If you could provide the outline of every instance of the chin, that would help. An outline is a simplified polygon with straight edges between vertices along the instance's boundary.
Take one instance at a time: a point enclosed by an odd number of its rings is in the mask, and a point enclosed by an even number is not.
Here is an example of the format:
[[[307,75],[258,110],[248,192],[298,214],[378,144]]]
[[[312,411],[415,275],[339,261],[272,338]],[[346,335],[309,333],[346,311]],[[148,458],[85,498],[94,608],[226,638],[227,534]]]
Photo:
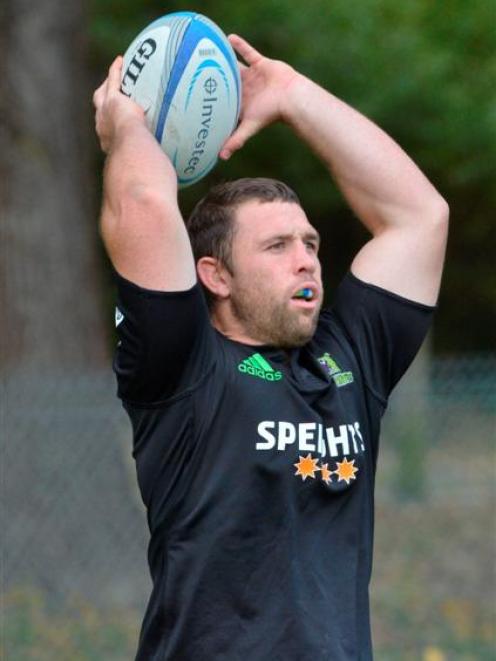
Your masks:
[[[278,333],[273,344],[282,348],[288,349],[301,347],[308,343],[313,338],[317,324],[317,319],[315,318],[307,324],[300,324],[296,327],[287,326]]]
[[[320,308],[312,310],[299,310],[289,309],[287,302],[281,303],[275,303],[269,296],[260,296],[255,299],[249,295],[241,296],[239,292],[232,294],[230,304],[233,317],[243,329],[245,337],[249,337],[257,342],[264,344],[286,349],[290,349],[300,347],[306,344],[312,339],[315,332],[319,316]]]

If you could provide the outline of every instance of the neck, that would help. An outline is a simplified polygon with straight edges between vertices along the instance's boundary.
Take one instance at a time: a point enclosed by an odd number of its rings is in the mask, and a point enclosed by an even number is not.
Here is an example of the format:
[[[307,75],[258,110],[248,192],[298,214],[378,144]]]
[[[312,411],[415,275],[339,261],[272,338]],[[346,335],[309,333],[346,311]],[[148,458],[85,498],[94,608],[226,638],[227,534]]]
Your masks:
[[[262,346],[264,343],[251,337],[245,330],[242,323],[233,313],[231,307],[227,301],[217,302],[210,312],[210,316],[212,324],[218,331],[230,340],[254,346]]]

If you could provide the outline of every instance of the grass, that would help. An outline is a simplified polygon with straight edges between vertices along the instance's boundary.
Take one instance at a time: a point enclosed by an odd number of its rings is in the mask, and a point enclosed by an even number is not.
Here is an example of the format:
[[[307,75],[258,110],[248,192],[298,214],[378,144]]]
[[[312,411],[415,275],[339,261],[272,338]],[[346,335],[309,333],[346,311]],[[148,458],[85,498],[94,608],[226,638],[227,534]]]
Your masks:
[[[379,510],[372,591],[373,626],[376,656],[379,661],[452,661],[494,661],[496,657],[496,610],[494,600],[494,543],[491,537],[492,505],[487,502],[461,509],[452,505],[436,505],[425,502],[383,506]]]
[[[27,588],[20,588],[4,596],[2,621],[4,648],[0,658],[15,661],[122,661],[134,658],[136,647],[140,614],[132,611],[125,611],[117,609],[101,611],[77,598],[68,601],[64,606],[54,609],[40,591]]]

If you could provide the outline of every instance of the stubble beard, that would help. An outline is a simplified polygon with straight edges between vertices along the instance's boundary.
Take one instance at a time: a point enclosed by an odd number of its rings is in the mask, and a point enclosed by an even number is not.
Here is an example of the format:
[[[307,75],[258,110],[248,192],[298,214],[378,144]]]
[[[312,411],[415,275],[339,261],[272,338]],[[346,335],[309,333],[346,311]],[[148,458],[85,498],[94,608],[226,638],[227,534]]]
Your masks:
[[[258,292],[256,296],[252,293],[257,287],[251,288],[239,287],[231,293],[231,306],[234,317],[240,322],[245,333],[252,339],[258,342],[286,349],[299,347],[309,342],[315,333],[320,309],[320,305],[310,312],[290,308],[288,302],[276,302],[268,292]]]

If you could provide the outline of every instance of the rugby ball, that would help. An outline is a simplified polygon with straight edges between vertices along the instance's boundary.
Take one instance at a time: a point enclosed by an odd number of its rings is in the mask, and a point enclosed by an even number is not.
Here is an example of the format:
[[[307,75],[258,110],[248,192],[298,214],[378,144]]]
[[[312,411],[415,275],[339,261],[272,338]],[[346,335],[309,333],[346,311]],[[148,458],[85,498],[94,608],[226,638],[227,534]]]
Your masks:
[[[148,126],[175,167],[180,188],[198,181],[215,166],[221,146],[237,126],[241,99],[241,80],[236,56],[225,35],[216,24],[203,15],[192,12],[177,12],[163,16],[146,27],[134,40],[125,53],[122,74],[121,91],[134,100],[144,109]]]

